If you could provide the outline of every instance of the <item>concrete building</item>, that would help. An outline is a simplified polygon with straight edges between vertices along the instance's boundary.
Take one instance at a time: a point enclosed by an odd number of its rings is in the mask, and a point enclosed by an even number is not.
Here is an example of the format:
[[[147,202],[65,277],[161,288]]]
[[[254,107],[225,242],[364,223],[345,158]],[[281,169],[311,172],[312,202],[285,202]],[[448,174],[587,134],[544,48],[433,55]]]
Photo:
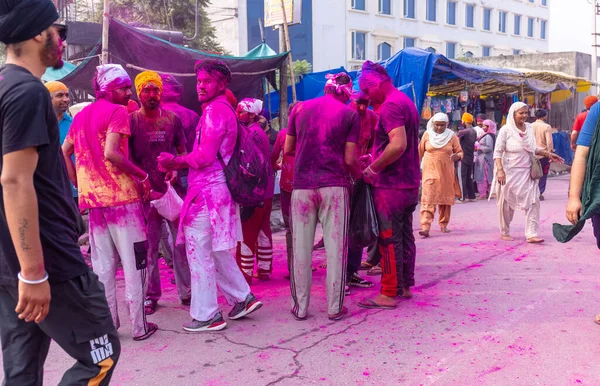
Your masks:
[[[550,0],[303,0],[303,24],[290,27],[292,49],[296,59],[305,59],[312,63],[315,72],[343,66],[349,69],[359,68],[364,60],[384,60],[405,47],[419,47],[443,54],[451,58],[506,55],[549,52],[549,36]],[[264,14],[264,0],[220,0],[213,2],[208,12],[217,30],[217,35],[228,51],[234,55],[242,55],[260,42],[259,18]],[[279,46],[277,33],[269,28],[265,30],[267,42],[275,49]]]

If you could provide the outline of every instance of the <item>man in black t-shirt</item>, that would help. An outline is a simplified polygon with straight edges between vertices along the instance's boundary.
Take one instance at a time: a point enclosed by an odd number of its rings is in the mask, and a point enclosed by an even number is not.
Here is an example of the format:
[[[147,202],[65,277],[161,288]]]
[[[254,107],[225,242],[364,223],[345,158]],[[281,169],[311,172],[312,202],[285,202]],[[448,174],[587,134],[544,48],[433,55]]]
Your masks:
[[[6,43],[7,63],[0,70],[0,196],[0,339],[2,343],[5,385],[41,385],[43,380],[43,365],[52,339],[78,362],[64,374],[61,385],[108,385],[120,353],[120,345],[101,283],[83,260],[77,243],[78,233],[76,210],[60,147],[58,122],[52,107],[49,93],[39,79],[48,67],[61,68],[66,28],[55,24],[58,14],[52,0],[0,0],[0,42]]]

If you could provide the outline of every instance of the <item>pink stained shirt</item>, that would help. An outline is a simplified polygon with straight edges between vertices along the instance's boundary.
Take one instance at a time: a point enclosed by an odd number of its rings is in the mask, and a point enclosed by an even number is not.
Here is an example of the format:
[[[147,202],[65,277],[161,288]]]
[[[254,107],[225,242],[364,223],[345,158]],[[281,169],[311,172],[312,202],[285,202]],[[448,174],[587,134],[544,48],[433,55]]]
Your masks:
[[[282,128],[279,133],[273,149],[271,160],[273,168],[275,169],[280,157],[282,158],[281,167],[280,188],[284,191],[291,193],[293,189],[293,173],[295,158],[292,156],[285,155],[281,156],[284,148],[287,132],[287,128]]]
[[[196,135],[196,131],[200,118],[200,116],[194,111],[186,108],[182,106],[175,102],[165,102],[160,106],[164,109],[175,113],[181,121],[183,128],[184,133],[187,141],[186,149],[188,153],[192,152],[195,143]]]
[[[259,139],[259,144],[266,161],[270,163],[271,157],[271,148],[268,136],[262,128],[259,123],[252,123],[248,128],[249,133],[252,135],[256,135]],[[269,176],[269,180],[267,186],[265,200],[271,199],[274,197],[274,193],[275,177],[273,172]]]
[[[234,201],[226,184],[226,178],[217,156],[219,152],[226,164],[231,159],[237,138],[238,123],[236,115],[224,96],[219,96],[203,106],[203,111],[197,131],[197,138],[192,152],[185,157],[190,167],[188,177],[188,192],[184,201],[177,240],[177,244],[183,244],[185,240],[183,228],[197,211],[207,211],[210,219],[212,235],[212,251],[218,251],[228,250],[235,247],[241,236],[239,229],[240,220],[237,205]]]
[[[115,207],[140,201],[140,197],[136,183],[133,178],[106,159],[104,153],[107,135],[111,133],[117,133],[121,135],[121,151],[125,157],[129,157],[128,139],[130,135],[129,117],[124,106],[114,104],[104,99],[100,99],[86,107],[75,117],[65,140],[74,146],[80,210],[108,207]]]

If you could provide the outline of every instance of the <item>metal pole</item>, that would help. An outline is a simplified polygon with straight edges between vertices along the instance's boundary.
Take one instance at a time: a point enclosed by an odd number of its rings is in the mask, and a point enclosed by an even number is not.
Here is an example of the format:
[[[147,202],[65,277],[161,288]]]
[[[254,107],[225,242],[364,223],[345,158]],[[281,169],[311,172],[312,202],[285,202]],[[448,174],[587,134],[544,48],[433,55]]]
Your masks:
[[[110,0],[104,0],[103,24],[102,37],[102,47],[101,64],[109,64],[109,25],[110,21],[109,17],[110,13]]]
[[[286,47],[287,51],[289,51],[288,57],[289,63],[289,69],[290,73],[292,94],[293,102],[297,102],[295,75],[293,67],[293,60],[291,50],[291,46],[290,42],[288,25],[286,12],[285,7],[284,0],[281,0],[281,5],[283,16],[283,28]]]
[[[592,0],[593,30],[593,46],[592,69],[592,82],[596,83],[598,79],[598,64],[597,60],[598,56],[597,37],[597,7],[596,0]],[[597,86],[595,85],[592,88],[593,95],[597,95],[598,91]]]

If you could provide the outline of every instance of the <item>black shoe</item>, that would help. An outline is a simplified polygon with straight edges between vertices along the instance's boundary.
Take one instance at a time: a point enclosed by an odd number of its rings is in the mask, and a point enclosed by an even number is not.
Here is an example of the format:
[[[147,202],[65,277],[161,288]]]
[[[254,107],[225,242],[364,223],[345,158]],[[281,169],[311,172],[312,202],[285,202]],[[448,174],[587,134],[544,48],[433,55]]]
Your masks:
[[[358,273],[354,273],[349,279],[347,284],[350,286],[358,287],[363,288],[370,288],[374,286],[373,282],[364,279],[359,276]]]

